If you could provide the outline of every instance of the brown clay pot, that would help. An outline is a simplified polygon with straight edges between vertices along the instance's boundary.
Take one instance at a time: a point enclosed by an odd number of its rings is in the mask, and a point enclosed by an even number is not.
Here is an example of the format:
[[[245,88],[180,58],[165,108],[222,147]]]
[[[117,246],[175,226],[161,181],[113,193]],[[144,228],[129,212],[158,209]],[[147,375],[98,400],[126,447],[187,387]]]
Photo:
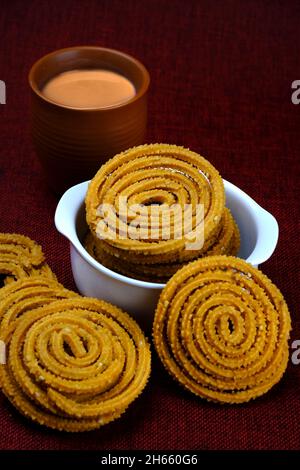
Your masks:
[[[76,183],[92,178],[102,164],[117,153],[130,147],[144,142],[147,116],[147,95],[150,79],[147,70],[139,61],[132,57],[116,50],[89,46],[82,46],[57,50],[43,57],[34,64],[29,73],[29,82],[32,92],[32,135],[35,148],[50,185],[56,192],[60,193]],[[107,108],[77,108],[58,104],[43,96],[42,90],[47,81],[62,72],[77,69],[94,69],[103,68],[117,72],[123,75],[133,83],[136,89],[136,95],[130,100],[124,103]]]

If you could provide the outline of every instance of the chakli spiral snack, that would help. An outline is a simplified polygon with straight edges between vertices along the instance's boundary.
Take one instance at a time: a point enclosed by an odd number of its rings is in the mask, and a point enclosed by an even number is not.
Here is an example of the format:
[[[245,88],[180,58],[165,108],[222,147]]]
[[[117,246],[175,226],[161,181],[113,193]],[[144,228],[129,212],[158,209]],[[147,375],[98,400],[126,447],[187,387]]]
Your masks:
[[[18,234],[0,233],[0,274],[4,277],[3,282],[6,284],[14,280],[36,275],[42,275],[51,279],[56,279],[54,274],[46,263],[42,249],[39,245],[28,237]]]
[[[240,246],[240,235],[238,227],[229,209],[225,208],[221,221],[220,226],[220,231],[213,244],[209,248],[206,252],[202,253],[201,257],[205,256],[220,255],[218,254],[227,255],[235,255],[238,253]]]
[[[149,282],[158,282],[163,283],[167,282],[170,277],[185,264],[185,262],[165,263],[160,263],[158,258],[157,263],[147,264],[139,263],[130,261],[130,252],[123,257],[114,255],[104,249],[101,242],[96,243],[95,237],[89,232],[84,241],[84,245],[89,254],[102,264],[110,269],[126,276]],[[229,210],[226,207],[221,218],[220,229],[217,234],[215,241],[206,252],[204,252],[198,257],[220,254],[236,255],[239,249],[240,243],[240,237],[238,228]]]
[[[238,229],[228,209],[224,208],[225,198],[223,182],[217,170],[205,159],[198,154],[182,147],[164,144],[151,144],[133,148],[117,155],[102,166],[89,185],[86,200],[87,220],[94,242],[88,237],[86,244],[89,252],[101,262],[112,269],[139,279],[160,282],[167,279],[181,266],[190,260],[213,253],[237,254],[239,242]],[[200,233],[204,226],[204,243],[194,248],[188,242]],[[138,227],[139,231],[131,235],[132,223],[136,214],[132,208],[137,206],[140,208]],[[190,226],[186,233],[181,223],[188,205]],[[163,217],[163,209],[172,207],[174,210],[169,219]],[[196,210],[199,206],[203,207],[202,217]],[[109,215],[104,213],[104,208],[111,208]]]
[[[234,257],[220,256],[211,256],[193,262],[185,266],[171,278],[162,292],[156,310],[153,328],[154,343],[159,356],[168,372],[187,389],[199,396],[216,402],[227,403],[242,403],[266,393],[275,384],[280,380],[286,368],[288,360],[288,342],[291,325],[289,312],[283,296],[275,285],[261,272],[243,260]]]
[[[41,307],[59,299],[79,297],[76,293],[66,289],[56,281],[41,276],[39,277],[29,277],[12,282],[0,289],[0,339],[7,330],[8,329],[14,328],[14,323],[18,320],[25,314],[39,307]]]
[[[58,300],[24,313],[19,317],[9,311],[14,306],[10,303],[3,318],[8,318],[5,325],[1,330],[1,339],[7,344],[7,364],[0,366],[0,382],[3,393],[22,414],[43,425],[63,431],[76,432],[98,428],[120,416],[144,388],[150,373],[150,348],[140,328],[128,315],[116,307],[99,300],[84,298],[76,298]],[[8,286],[2,290],[12,287]]]

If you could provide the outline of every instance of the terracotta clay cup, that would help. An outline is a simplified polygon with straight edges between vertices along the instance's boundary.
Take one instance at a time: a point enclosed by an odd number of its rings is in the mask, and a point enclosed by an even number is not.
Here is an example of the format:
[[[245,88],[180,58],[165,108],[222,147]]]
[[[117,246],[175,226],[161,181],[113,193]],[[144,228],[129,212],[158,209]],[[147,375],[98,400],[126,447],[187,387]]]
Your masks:
[[[32,133],[34,146],[50,185],[58,194],[74,184],[92,178],[102,164],[117,153],[144,142],[145,136],[147,116],[147,95],[150,79],[146,68],[136,59],[122,52],[106,48],[86,46],[68,48],[55,51],[43,57],[34,64],[29,73],[29,81],[32,92]],[[134,97],[128,101],[118,105],[104,108],[78,108],[58,104],[43,95],[43,87],[53,77],[63,72],[79,69],[104,69],[117,72],[129,79],[135,87],[136,93]]]

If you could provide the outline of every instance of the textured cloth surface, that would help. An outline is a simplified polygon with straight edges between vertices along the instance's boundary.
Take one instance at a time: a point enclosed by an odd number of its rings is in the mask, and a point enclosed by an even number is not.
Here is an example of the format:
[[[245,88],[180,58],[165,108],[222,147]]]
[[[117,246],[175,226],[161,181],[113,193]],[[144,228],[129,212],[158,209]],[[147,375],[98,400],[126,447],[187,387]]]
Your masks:
[[[32,148],[29,129],[30,97],[27,74],[32,63],[49,51],[68,46],[89,44],[117,48],[136,56],[148,67],[152,78],[149,105],[148,142],[160,141],[184,145],[206,156],[219,170],[222,176],[246,191],[277,218],[280,228],[280,238],[275,254],[261,268],[281,289],[289,305],[293,322],[292,340],[300,339],[299,300],[299,266],[296,260],[299,255],[299,147],[300,107],[291,103],[291,82],[300,78],[300,5],[298,1],[257,0],[223,1],[174,0],[132,1],[10,1],[2,2],[0,12],[1,47],[0,54],[0,79],[7,83],[7,105],[0,105],[0,231],[19,232],[29,236],[41,243],[52,268],[67,288],[74,288],[69,261],[68,243],[56,231],[53,220],[57,199],[48,189]],[[300,366],[290,365],[282,381],[268,394],[252,403],[240,406],[219,406],[201,401],[181,388],[166,374],[155,355],[152,376],[145,391],[121,419],[97,431],[81,435],[60,434],[34,425],[18,414],[1,394],[0,399],[0,449],[300,449]]]

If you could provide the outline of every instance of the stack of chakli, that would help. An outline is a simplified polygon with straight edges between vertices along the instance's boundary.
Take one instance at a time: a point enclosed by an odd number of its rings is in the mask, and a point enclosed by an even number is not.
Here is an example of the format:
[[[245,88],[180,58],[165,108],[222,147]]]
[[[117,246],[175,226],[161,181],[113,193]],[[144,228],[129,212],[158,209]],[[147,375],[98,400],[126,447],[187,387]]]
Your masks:
[[[3,277],[4,285],[0,290],[0,338],[2,350],[0,369],[0,388],[8,399],[23,415],[40,424],[62,431],[77,432],[95,429],[119,417],[144,389],[150,374],[150,364],[151,360],[149,344],[140,328],[130,316],[118,308],[104,301],[82,297],[76,293],[66,289],[57,281],[55,276],[45,262],[41,247],[27,237],[15,234],[0,234],[0,272]]]
[[[222,179],[218,172],[207,160],[196,153],[179,146],[164,144],[152,144],[135,147],[117,155],[102,166],[90,183],[86,197],[86,218],[90,230],[85,239],[85,247],[92,256],[105,266],[129,277],[152,282],[165,282],[179,269],[189,261],[206,256],[220,254],[236,255],[239,249],[240,238],[238,228],[229,210],[225,206],[225,193]],[[171,214],[167,219],[163,216],[165,208],[172,208]],[[131,229],[138,219],[138,230]],[[189,217],[189,225],[184,223]],[[198,212],[200,206],[204,212]]]

